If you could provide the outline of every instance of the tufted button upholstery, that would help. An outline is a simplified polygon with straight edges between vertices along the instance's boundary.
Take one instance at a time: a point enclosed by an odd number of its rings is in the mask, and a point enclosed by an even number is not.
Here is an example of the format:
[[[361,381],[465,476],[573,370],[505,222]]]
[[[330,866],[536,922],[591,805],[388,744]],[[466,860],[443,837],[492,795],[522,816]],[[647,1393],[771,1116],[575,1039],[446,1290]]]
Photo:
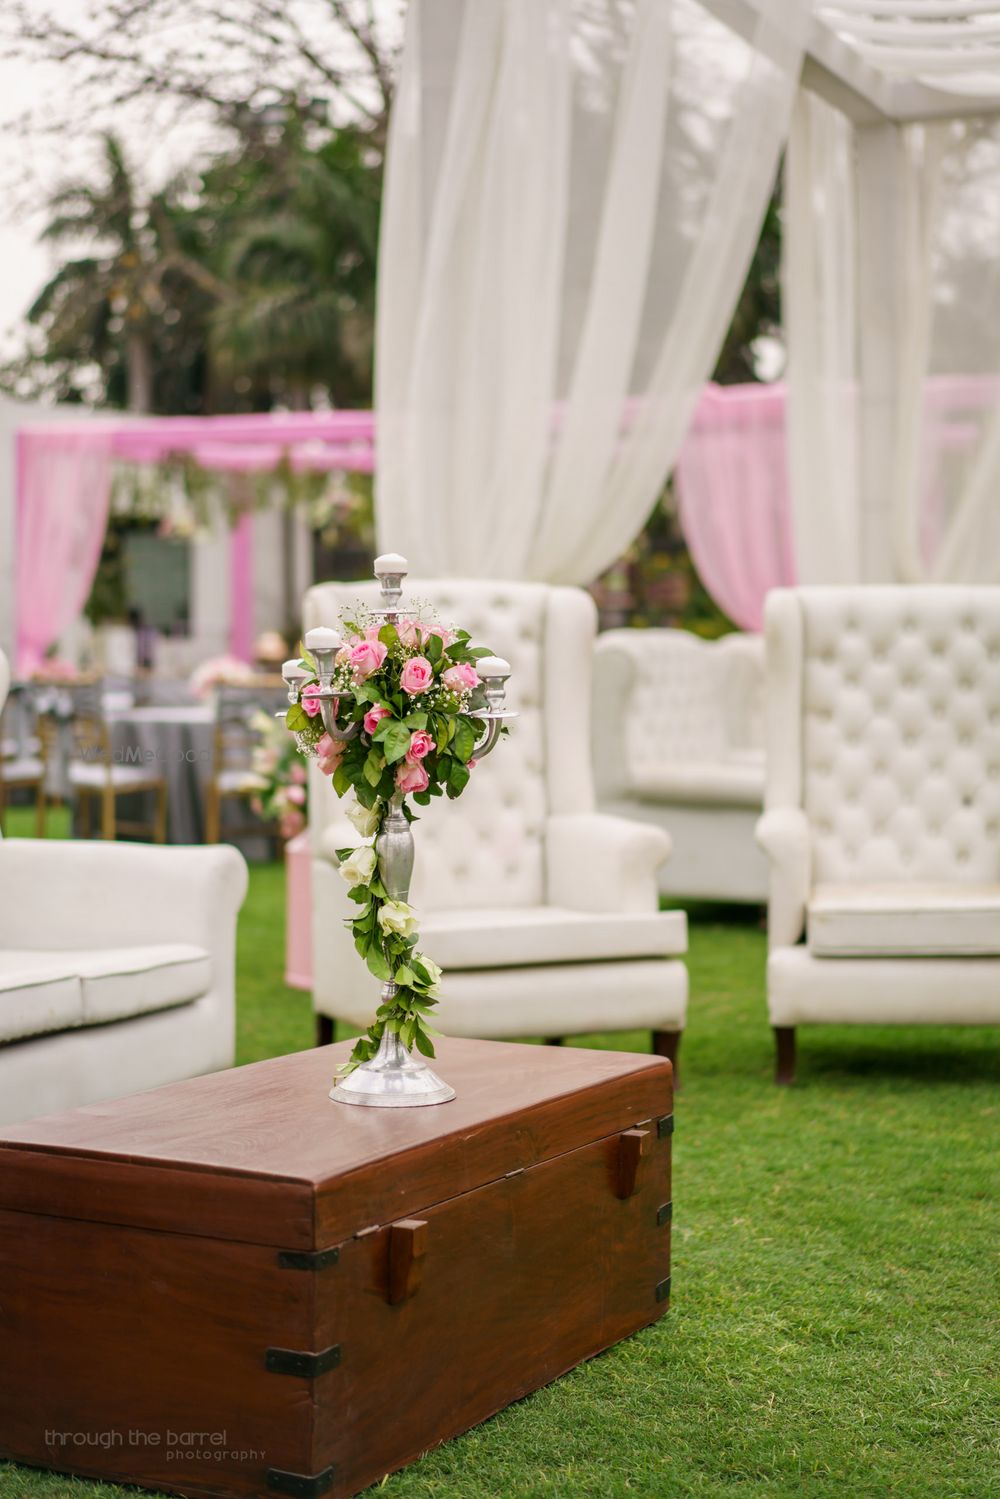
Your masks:
[[[545,869],[541,831],[551,808],[546,777],[548,748],[541,709],[547,639],[549,590],[540,584],[510,584],[502,591],[484,592],[482,584],[459,582],[407,585],[407,600],[445,625],[469,629],[475,644],[486,644],[512,664],[507,700],[519,712],[516,729],[474,772],[459,804],[442,799],[417,810],[420,820],[420,856],[416,863],[412,900],[423,909],[447,909],[457,906],[511,907],[537,905],[544,900]],[[311,590],[308,629],[315,623],[337,624],[341,611],[359,599],[374,608],[378,599],[377,583],[325,584]],[[591,646],[590,636],[579,642],[560,640],[557,647],[566,671],[572,673],[574,644],[585,661]],[[335,806],[337,797],[327,785],[324,801]]]
[[[990,650],[1000,628],[1000,595],[991,590],[922,589],[919,612],[905,589],[868,589],[863,598],[848,590],[800,590],[803,631],[802,670],[803,729],[802,804],[813,829],[813,879],[840,884],[864,882],[991,881],[1000,878],[997,844],[987,828],[1000,820],[1000,784],[990,770],[1000,759],[1000,659]]]

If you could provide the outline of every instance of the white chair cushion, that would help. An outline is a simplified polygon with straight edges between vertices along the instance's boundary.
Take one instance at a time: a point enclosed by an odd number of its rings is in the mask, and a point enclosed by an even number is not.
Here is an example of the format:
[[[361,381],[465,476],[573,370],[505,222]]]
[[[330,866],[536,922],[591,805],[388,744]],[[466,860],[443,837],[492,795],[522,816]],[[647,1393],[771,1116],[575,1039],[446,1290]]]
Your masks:
[[[683,954],[687,947],[686,914],[678,912],[602,916],[549,906],[545,907],[459,910],[442,913],[428,913],[421,923],[422,942],[430,956],[448,970],[461,971],[554,963],[580,963],[607,960],[658,958]]]
[[[808,948],[813,955],[826,957],[875,956],[1000,956],[1000,885],[988,884],[911,884],[859,885],[819,884],[808,905]]]
[[[219,772],[214,779],[219,791],[225,794],[249,794],[265,790],[269,783],[265,778],[248,769],[238,768],[231,768]]]
[[[152,766],[136,766],[113,763],[109,766],[101,762],[88,763],[72,762],[68,769],[68,778],[71,784],[87,788],[100,788],[107,784],[110,770],[110,781],[115,787],[146,786],[161,779],[159,772]]]
[[[80,981],[71,964],[64,962],[60,954],[1,951],[0,956],[0,1044],[19,1040],[27,1037],[79,1026],[83,1020],[82,993]]]
[[[4,781],[10,784],[20,781],[30,781],[41,780],[44,774],[44,768],[42,760],[28,757],[17,759],[5,760],[0,768],[0,775]]]
[[[51,1031],[120,1020],[191,1002],[208,992],[211,984],[211,962],[207,951],[190,944],[167,944],[115,949],[54,951],[8,950],[0,953],[0,1042]]]
[[[634,773],[633,784],[635,792],[641,797],[649,800],[711,805],[762,807],[764,791],[764,771],[763,756],[748,757],[737,762],[697,763],[664,762]]]

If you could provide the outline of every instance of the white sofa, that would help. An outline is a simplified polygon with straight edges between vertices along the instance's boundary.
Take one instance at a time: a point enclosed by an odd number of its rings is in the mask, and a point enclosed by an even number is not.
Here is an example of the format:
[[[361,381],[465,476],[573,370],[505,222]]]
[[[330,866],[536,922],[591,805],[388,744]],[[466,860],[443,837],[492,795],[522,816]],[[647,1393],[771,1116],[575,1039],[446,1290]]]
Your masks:
[[[777,1081],[792,1081],[797,1025],[831,1023],[976,1025],[1000,1023],[1000,588],[873,587],[778,590],[767,599],[768,782],[759,838],[770,859],[768,1006],[777,1041]]]
[[[595,1031],[643,1029],[653,1030],[658,1051],[672,1056],[684,1024],[687,992],[685,919],[682,913],[659,913],[656,871],[670,850],[664,833],[596,813],[589,754],[590,677],[596,611],[583,591],[524,583],[416,581],[408,585],[407,597],[430,603],[443,624],[459,624],[512,663],[508,699],[521,715],[508,736],[475,770],[461,799],[416,809],[416,868],[411,900],[420,913],[425,950],[446,969],[435,1025],[448,1034],[485,1038],[562,1037]],[[377,1005],[377,986],[357,955],[345,920],[352,908],[337,870],[336,848],[358,843],[328,780],[313,766],[310,795],[313,877],[314,998],[321,1040],[330,1036],[334,1017],[367,1026]],[[374,584],[324,584],[306,595],[304,628],[336,623],[343,605],[377,598]]]
[[[763,904],[767,897],[767,865],[753,835],[763,804],[764,780],[763,717],[763,642],[759,637],[735,634],[708,642],[686,631],[667,629],[619,629],[600,634],[595,647],[593,750],[598,802],[601,810],[661,827],[672,837],[672,856],[661,869],[660,890],[665,896]]]
[[[107,843],[6,838],[0,841],[0,1124],[149,1088],[231,1065],[235,1056],[235,924],[247,885],[246,863],[234,848],[166,848]],[[0,652],[0,703],[7,688],[7,663]]]

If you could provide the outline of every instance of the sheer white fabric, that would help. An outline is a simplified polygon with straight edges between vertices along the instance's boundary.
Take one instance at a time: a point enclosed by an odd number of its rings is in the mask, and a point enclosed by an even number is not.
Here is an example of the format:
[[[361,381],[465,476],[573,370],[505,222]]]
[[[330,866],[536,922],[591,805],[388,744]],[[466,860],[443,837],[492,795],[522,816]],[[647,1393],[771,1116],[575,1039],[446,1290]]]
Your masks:
[[[1000,263],[1000,121],[974,120],[903,126],[855,127],[814,96],[803,95],[796,105],[788,157],[785,278],[789,400],[789,451],[798,577],[803,582],[1000,582]]]
[[[378,414],[377,517],[380,545],[404,550],[416,573],[587,582],[618,557],[640,528],[673,462],[744,281],[786,133],[801,61],[807,8],[768,0],[741,37],[689,0],[411,0],[403,65],[389,146],[379,281],[376,393]]]

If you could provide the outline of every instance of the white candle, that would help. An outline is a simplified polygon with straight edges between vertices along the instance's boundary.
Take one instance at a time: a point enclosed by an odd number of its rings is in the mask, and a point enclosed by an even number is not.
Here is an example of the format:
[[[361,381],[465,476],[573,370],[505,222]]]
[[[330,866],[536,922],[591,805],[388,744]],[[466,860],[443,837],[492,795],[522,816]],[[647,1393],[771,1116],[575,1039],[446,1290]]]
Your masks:
[[[397,553],[387,553],[376,557],[374,564],[374,573],[377,578],[386,575],[393,575],[406,576],[408,572],[408,563],[406,558]]]
[[[480,659],[476,664],[476,669],[481,681],[490,678],[497,678],[505,681],[511,674],[511,668],[509,662],[502,658],[494,656],[489,656]]]
[[[306,668],[302,667],[297,659],[291,659],[284,662],[281,669],[281,675],[286,682],[299,682],[311,675]]]
[[[304,643],[307,650],[311,652],[334,651],[339,650],[343,640],[336,630],[329,627],[316,627],[307,633]]]

